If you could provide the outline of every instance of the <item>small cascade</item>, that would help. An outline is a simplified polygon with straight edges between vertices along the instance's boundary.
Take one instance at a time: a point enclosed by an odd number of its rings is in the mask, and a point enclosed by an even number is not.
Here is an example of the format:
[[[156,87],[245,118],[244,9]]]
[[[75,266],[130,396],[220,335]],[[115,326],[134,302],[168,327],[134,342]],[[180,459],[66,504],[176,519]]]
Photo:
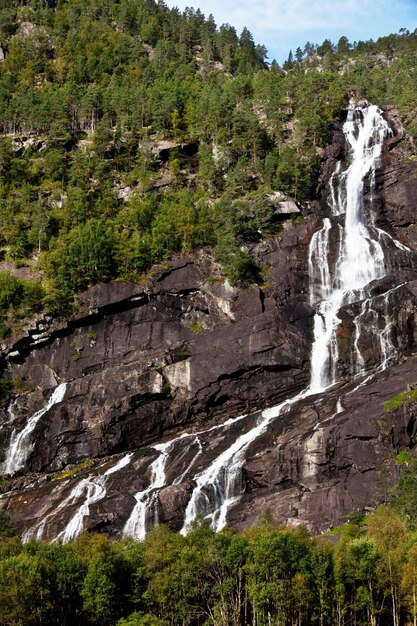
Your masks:
[[[196,453],[192,458],[187,466],[181,474],[174,480],[172,484],[175,485],[181,484],[184,480],[190,473],[191,469],[193,468],[197,461],[203,453],[203,447],[199,436],[197,434],[194,441],[195,445],[197,449]]]
[[[109,476],[119,471],[130,463],[132,456],[131,452],[120,459],[115,465],[110,468],[102,475],[89,477],[82,480],[77,484],[68,497],[66,504],[62,508],[78,501],[79,497],[84,497],[84,500],[64,529],[56,538],[62,540],[64,543],[78,536],[82,531],[84,527],[84,520],[89,514],[90,506],[105,498],[106,494],[106,484]]]
[[[7,409],[7,424],[14,422],[17,417],[15,413],[15,409],[18,403],[18,398],[14,398],[10,403]]]
[[[166,466],[170,458],[170,453],[176,449],[176,445],[184,440],[191,440],[187,445],[187,449],[190,449],[193,445],[197,445],[197,451],[188,464],[185,470],[174,480],[172,484],[180,484],[190,473],[196,462],[203,452],[203,448],[200,440],[200,436],[218,430],[225,429],[235,423],[244,419],[246,416],[237,416],[239,417],[229,419],[225,423],[214,426],[208,430],[195,433],[184,433],[163,444],[156,445],[152,448],[159,452],[158,456],[149,467],[150,478],[150,482],[147,488],[135,494],[136,503],[127,521],[123,530],[124,536],[132,536],[139,539],[143,539],[150,526],[152,527],[158,519],[157,500],[157,490],[167,485]]]
[[[60,540],[65,543],[76,537],[83,531],[84,525],[84,520],[89,514],[91,505],[103,499],[106,495],[106,485],[108,477],[124,468],[130,463],[133,453],[129,453],[124,456],[114,465],[101,475],[84,478],[77,483],[70,493],[53,511],[46,515],[38,525],[29,529],[23,534],[22,539],[24,543],[32,539],[40,540],[43,538],[47,522],[51,521],[55,516],[68,507],[72,506],[82,499],[82,501],[75,513],[61,532],[57,535],[56,540]]]
[[[103,475],[98,477],[86,478],[81,480],[71,492],[65,502],[65,506],[70,506],[76,503],[82,497],[83,501],[73,516],[62,531],[58,534],[57,539],[66,542],[77,537],[82,532],[83,528],[84,518],[88,516],[90,510],[90,506],[95,503],[104,498],[106,494],[105,485],[105,479]]]
[[[9,426],[11,424],[16,420],[18,416],[16,414],[15,410],[18,405],[19,399],[20,398],[14,398],[9,402],[6,413],[6,418],[0,425],[0,431],[4,429],[5,426]]]
[[[31,436],[42,416],[46,414],[54,405],[62,402],[65,394],[67,383],[62,383],[55,388],[45,407],[30,416],[23,430],[19,432],[13,431],[9,445],[5,456],[5,460],[2,464],[1,468],[1,472],[5,474],[13,474],[24,466],[27,458],[33,448],[33,442],[31,442]]]
[[[328,185],[329,189],[328,202],[333,216],[342,215],[346,210],[346,197],[343,193],[343,189],[344,185],[340,181],[346,177],[346,172],[341,173],[341,161],[338,161],[336,165],[335,170],[331,176]]]
[[[176,440],[167,443],[154,446],[154,449],[160,453],[153,463],[150,466],[150,477],[151,481],[148,487],[135,495],[136,503],[129,518],[126,523],[122,533],[126,536],[132,536],[139,539],[144,539],[147,531],[147,514],[149,509],[154,510],[156,503],[154,498],[156,490],[166,485],[166,478],[165,467],[169,456],[169,452]]]
[[[186,534],[193,520],[199,514],[211,520],[212,527],[216,530],[220,530],[225,526],[227,519],[227,514],[232,505],[236,503],[242,495],[244,486],[242,476],[242,467],[245,453],[249,445],[263,433],[271,422],[297,402],[309,394],[309,390],[302,392],[274,407],[263,411],[254,427],[242,435],[226,450],[222,453],[204,470],[194,477],[196,484],[185,512],[184,522],[181,533]]]
[[[375,229],[378,234],[380,243],[384,241],[384,239],[389,241],[393,243],[396,248],[401,251],[408,253],[412,252],[410,248],[406,246],[397,240],[390,234],[384,230],[378,227]]]
[[[368,341],[372,341],[379,346],[380,361],[379,370],[381,371],[386,369],[392,361],[398,357],[398,351],[396,345],[396,328],[395,319],[392,313],[390,301],[392,294],[406,284],[403,283],[382,294],[370,298],[366,298],[361,304],[361,309],[359,313],[353,321],[355,328],[355,334],[353,356],[353,369],[356,374],[360,374],[364,371],[365,362],[359,346],[361,338],[365,333]]]

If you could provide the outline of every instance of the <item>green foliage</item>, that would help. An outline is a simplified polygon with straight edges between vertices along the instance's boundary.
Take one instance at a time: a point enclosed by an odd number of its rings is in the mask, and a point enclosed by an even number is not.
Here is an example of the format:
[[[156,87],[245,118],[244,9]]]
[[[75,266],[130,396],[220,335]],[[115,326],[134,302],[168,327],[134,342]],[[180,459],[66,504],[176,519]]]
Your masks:
[[[22,281],[12,275],[8,272],[0,272],[0,308],[4,311],[8,310],[10,307],[19,305],[24,295],[24,285]]]
[[[10,396],[11,390],[11,385],[9,380],[3,377],[0,377],[0,402],[1,402],[5,400]]]
[[[411,462],[410,452],[406,450],[403,450],[397,455],[396,460],[397,464],[401,466],[406,465]]]
[[[203,325],[199,322],[198,318],[194,317],[191,321],[190,326],[191,329],[194,333],[198,333],[204,330],[204,329]]]
[[[208,622],[230,624],[252,623],[261,626],[272,624],[319,624],[331,626],[339,616],[346,623],[367,624],[377,622],[384,626],[392,623],[392,614],[401,615],[401,626],[413,610],[413,588],[417,586],[417,562],[416,537],[408,531],[399,517],[387,507],[380,507],[353,533],[345,533],[337,544],[321,537],[312,538],[303,527],[295,530],[276,526],[267,510],[258,525],[241,533],[226,529],[216,534],[205,520],[196,520],[186,538],[161,526],[149,533],[143,542],[128,538],[118,542],[111,541],[102,535],[84,533],[74,541],[64,545],[58,543],[48,544],[32,541],[24,545],[15,537],[6,514],[0,514],[0,622],[8,626],[19,624],[23,626],[42,623],[67,626],[73,625],[160,626],[185,624],[202,626]]]
[[[417,401],[417,389],[413,389],[407,392],[403,392],[383,403],[384,411],[391,412],[401,407],[411,403]]]
[[[103,624],[111,624],[113,621],[116,597],[116,586],[114,580],[114,573],[112,564],[101,558],[94,558],[89,564],[81,592],[83,597],[84,602],[83,606],[86,611],[91,617],[93,623]]]
[[[61,480],[73,477],[80,472],[92,467],[93,463],[90,459],[86,459],[86,460],[78,464],[73,468],[69,470],[66,470],[51,479],[54,481]]]
[[[153,614],[149,613],[134,612],[126,618],[122,618],[117,622],[116,626],[167,626],[168,622],[159,618]]]
[[[259,269],[255,261],[242,250],[236,243],[232,234],[227,232],[221,237],[219,237],[218,243],[215,249],[215,255],[217,260],[222,264],[225,274],[231,285],[246,284],[258,281]]]
[[[27,387],[25,381],[19,376],[14,376],[11,384],[12,388],[15,393],[23,394],[27,391]]]
[[[211,15],[207,19],[199,10],[187,9],[182,13],[154,0],[75,0],[39,2],[31,0],[18,0],[0,5],[0,44],[6,57],[0,65],[0,258],[19,265],[29,264],[42,278],[42,284],[0,279],[0,309],[19,317],[42,307],[49,312],[67,311],[76,292],[98,281],[117,278],[133,280],[173,254],[205,246],[213,246],[227,276],[235,285],[258,280],[256,260],[249,257],[247,245],[281,228],[268,197],[276,189],[301,202],[311,198],[316,185],[323,148],[329,141],[332,123],[352,94],[380,103],[396,103],[410,132],[417,137],[417,123],[414,113],[417,90],[415,63],[416,34],[406,32],[352,45],[344,36],[334,46],[328,39],[319,46],[308,42],[290,55],[283,72],[276,62],[267,67],[265,47],[256,44],[247,27],[239,35],[231,25],[216,26]],[[8,319],[0,319],[0,336],[5,336],[13,326]],[[159,151],[160,140],[169,140],[175,146]]]
[[[401,469],[401,475],[395,490],[395,495],[391,503],[393,508],[402,515],[411,529],[417,530],[417,459],[408,451],[402,451],[397,455],[396,460]]]
[[[9,516],[6,511],[0,510],[0,539],[6,539],[15,536],[15,531],[12,524]]]
[[[41,309],[44,290],[39,282],[32,282],[18,278],[10,273],[5,271],[0,273],[0,312],[4,313],[12,311],[16,316],[25,316],[29,311]],[[4,325],[3,334],[7,332]]]
[[[104,219],[93,219],[89,220],[78,228],[72,229],[63,239],[61,243],[50,254],[47,267],[48,273],[55,276],[62,288],[71,291],[85,287],[92,283],[110,278],[112,274],[115,252],[115,239],[114,232]]]

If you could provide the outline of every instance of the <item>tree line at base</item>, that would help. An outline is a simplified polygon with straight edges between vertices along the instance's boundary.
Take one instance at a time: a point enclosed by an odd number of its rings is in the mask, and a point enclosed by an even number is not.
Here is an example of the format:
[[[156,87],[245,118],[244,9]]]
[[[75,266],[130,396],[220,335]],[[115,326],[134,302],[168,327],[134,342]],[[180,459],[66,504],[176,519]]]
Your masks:
[[[31,541],[24,545],[14,534],[5,514],[0,515],[1,536],[0,551],[0,623],[4,626],[23,626],[46,624],[50,626],[180,626],[239,626],[306,626],[312,624],[323,626],[384,626],[414,624],[417,617],[417,533],[409,529],[394,510],[384,505],[364,519],[357,518],[328,535],[312,538],[304,527],[296,529],[276,526],[269,512],[265,511],[256,527],[241,533],[228,529],[215,534],[203,520],[197,520],[186,538],[162,525],[150,532],[144,541],[129,539],[111,541],[103,535],[84,533],[74,541],[66,544]]]

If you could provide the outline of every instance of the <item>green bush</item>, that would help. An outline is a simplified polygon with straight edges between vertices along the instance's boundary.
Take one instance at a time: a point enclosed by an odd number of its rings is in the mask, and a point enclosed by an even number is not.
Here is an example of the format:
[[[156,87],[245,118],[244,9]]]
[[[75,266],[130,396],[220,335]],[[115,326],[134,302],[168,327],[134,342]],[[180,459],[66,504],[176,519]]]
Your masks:
[[[9,381],[3,377],[0,377],[0,402],[3,401],[9,397],[11,392],[11,386]]]
[[[40,282],[29,281],[21,279],[13,275],[9,272],[0,272],[0,312],[5,313],[10,310],[20,316],[25,315],[32,311],[41,309],[44,295],[44,291]],[[0,332],[7,334],[7,327],[3,319],[0,328]]]
[[[0,308],[3,312],[7,311],[10,307],[17,307],[21,305],[25,294],[25,285],[23,281],[8,272],[0,272]]]

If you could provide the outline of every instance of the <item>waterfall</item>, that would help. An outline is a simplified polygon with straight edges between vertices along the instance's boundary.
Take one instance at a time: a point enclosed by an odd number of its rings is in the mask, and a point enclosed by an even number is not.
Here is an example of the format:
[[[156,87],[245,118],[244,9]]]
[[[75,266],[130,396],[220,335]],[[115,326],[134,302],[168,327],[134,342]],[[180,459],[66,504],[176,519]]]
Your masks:
[[[150,467],[151,481],[148,487],[135,495],[136,504],[124,528],[123,532],[125,536],[133,536],[139,539],[144,539],[147,529],[146,523],[147,521],[147,513],[150,507],[155,503],[154,498],[156,490],[164,486],[166,482],[165,466],[168,459],[169,452],[173,445],[173,441],[164,444],[156,445],[153,448],[160,453]]]
[[[51,512],[44,516],[40,523],[25,531],[22,536],[22,541],[25,543],[31,539],[39,540],[43,537],[47,522],[69,506],[76,504],[81,499],[81,503],[62,531],[57,535],[56,540],[60,540],[66,542],[78,536],[82,531],[84,527],[84,519],[88,516],[91,505],[103,499],[106,495],[106,484],[109,476],[119,471],[130,463],[133,453],[129,453],[124,456],[114,465],[100,475],[84,478],[76,484],[67,497],[62,500]]]
[[[394,333],[396,335],[395,320],[390,309],[390,300],[393,293],[405,285],[405,283],[396,286],[384,293],[373,297],[366,298],[361,304],[360,313],[355,317],[354,322],[355,330],[353,368],[357,374],[361,374],[364,368],[365,362],[359,347],[360,339],[365,333],[372,338],[373,344],[379,346],[380,362],[379,368],[381,371],[387,368],[393,359],[398,358],[398,352],[393,339]]]
[[[351,304],[358,312],[353,322],[354,328],[351,356],[353,373],[363,375],[366,367],[365,354],[361,352],[364,337],[371,335],[380,355],[380,369],[387,367],[397,354],[390,298],[397,287],[373,297],[369,285],[387,274],[388,261],[383,250],[390,249],[408,253],[406,247],[377,226],[373,205],[375,180],[384,141],[391,132],[380,111],[375,105],[362,109],[349,109],[343,129],[347,150],[347,168],[341,160],[337,163],[328,185],[328,202],[330,214],[311,238],[308,259],[310,303],[315,310],[311,364],[311,377],[309,386],[295,396],[256,415],[240,416],[199,432],[185,432],[168,441],[152,446],[156,456],[147,469],[147,486],[135,494],[135,504],[123,530],[124,535],[143,539],[149,529],[159,521],[159,491],[167,485],[177,485],[193,476],[194,486],[185,512],[182,533],[186,534],[197,514],[209,520],[215,531],[226,526],[229,509],[241,499],[245,489],[242,468],[249,445],[267,431],[270,424],[308,396],[322,392],[337,382],[339,354],[337,334],[341,308]],[[41,537],[47,520],[65,507],[79,505],[59,537],[64,541],[75,537],[82,529],[91,505],[106,497],[107,476],[130,462],[130,454],[102,475],[84,478],[77,483],[66,498],[33,529],[27,535]],[[21,434],[13,434],[4,468],[10,473],[23,465],[30,450],[30,436],[41,416],[64,397],[65,385],[61,385],[54,392],[45,408],[32,416]],[[224,450],[225,432],[238,421],[240,432],[228,448]],[[218,429],[221,443],[211,444],[210,434]],[[336,414],[344,410],[339,397],[336,406]],[[174,466],[181,466],[173,480],[170,476]]]
[[[203,452],[203,448],[199,437],[204,434],[212,432],[216,430],[222,430],[244,419],[245,415],[227,420],[224,424],[216,425],[207,430],[194,433],[184,433],[163,444],[156,445],[152,448],[160,453],[149,467],[150,473],[150,481],[148,487],[135,494],[136,503],[124,527],[123,532],[124,536],[132,536],[142,540],[148,531],[150,514],[153,513],[154,518],[158,516],[157,505],[157,491],[167,485],[166,466],[170,456],[176,449],[177,444],[181,443],[185,440],[189,440],[185,450],[189,450],[194,444],[198,449],[184,471],[174,480],[172,484],[180,484],[187,474],[192,468]]]
[[[216,530],[221,530],[226,524],[228,511],[232,505],[238,501],[243,492],[242,469],[244,454],[251,442],[265,432],[269,424],[279,415],[300,400],[308,395],[308,389],[270,409],[264,410],[261,414],[256,425],[238,438],[230,447],[221,454],[203,471],[194,477],[196,484],[185,512],[183,527],[181,533],[186,534],[198,513],[211,520],[212,527]]]
[[[349,167],[341,172],[342,163],[338,162],[329,184],[329,202],[331,217],[324,219],[322,228],[312,236],[309,250],[310,302],[317,312],[314,318],[314,337],[311,360],[311,378],[309,387],[298,395],[262,413],[256,426],[242,435],[204,470],[194,477],[196,484],[186,510],[182,534],[187,532],[193,519],[199,514],[211,520],[212,527],[218,530],[225,526],[229,508],[239,500],[243,492],[242,467],[246,450],[252,442],[264,432],[273,419],[287,411],[296,403],[310,395],[323,391],[337,381],[338,348],[336,331],[340,321],[338,314],[342,306],[363,300],[367,296],[366,288],[372,281],[382,278],[386,273],[385,257],[381,241],[383,237],[390,239],[401,250],[407,249],[388,234],[374,226],[375,219],[372,202],[375,173],[385,139],[391,132],[378,107],[372,106],[364,109],[350,109],[343,129],[348,149]],[[381,358],[381,368],[386,367],[395,352],[391,337],[392,322],[388,310],[389,294],[385,294],[382,327],[378,334]],[[368,298],[355,320],[356,335],[355,339],[356,367],[362,372],[365,364],[358,346],[361,333],[366,332],[366,311],[373,309]],[[365,180],[369,184],[371,201],[365,207],[364,196]],[[377,323],[375,329],[380,323],[380,318],[375,311]],[[342,410],[339,399],[336,411]]]
[[[28,418],[26,425],[21,432],[13,431],[9,445],[5,455],[5,460],[2,464],[0,471],[5,474],[12,474],[23,467],[29,454],[33,448],[33,442],[31,442],[31,436],[37,424],[43,415],[44,415],[56,404],[63,400],[65,394],[67,383],[62,383],[56,387],[45,406]]]
[[[91,505],[105,498],[106,494],[106,483],[109,476],[127,466],[131,462],[132,453],[129,453],[120,459],[115,465],[111,467],[102,475],[85,478],[76,485],[68,497],[66,504],[62,503],[62,508],[71,503],[75,503],[80,497],[84,496],[84,500],[76,511],[74,515],[57,537],[58,540],[62,540],[64,543],[78,536],[82,531],[84,527],[84,518],[88,516]]]
[[[338,315],[341,307],[366,298],[366,288],[372,281],[382,278],[386,273],[386,265],[381,240],[382,231],[373,226],[375,219],[372,204],[373,189],[375,182],[375,172],[382,150],[384,140],[391,132],[378,107],[372,106],[365,109],[350,109],[343,129],[349,154],[350,165],[347,170],[340,174],[340,162],[330,180],[330,198],[331,218],[324,218],[322,229],[315,233],[311,240],[309,254],[310,292],[310,302],[317,311],[314,321],[314,340],[312,349],[310,390],[319,392],[336,382],[338,357],[337,328],[340,322]],[[361,371],[364,364],[357,343],[366,316],[364,311],[355,319],[356,333],[355,348],[357,369]],[[368,180],[371,201],[365,207],[364,196],[364,182]],[[337,218],[344,214],[344,224],[336,228]],[[338,253],[334,255],[335,239],[339,239]]]

